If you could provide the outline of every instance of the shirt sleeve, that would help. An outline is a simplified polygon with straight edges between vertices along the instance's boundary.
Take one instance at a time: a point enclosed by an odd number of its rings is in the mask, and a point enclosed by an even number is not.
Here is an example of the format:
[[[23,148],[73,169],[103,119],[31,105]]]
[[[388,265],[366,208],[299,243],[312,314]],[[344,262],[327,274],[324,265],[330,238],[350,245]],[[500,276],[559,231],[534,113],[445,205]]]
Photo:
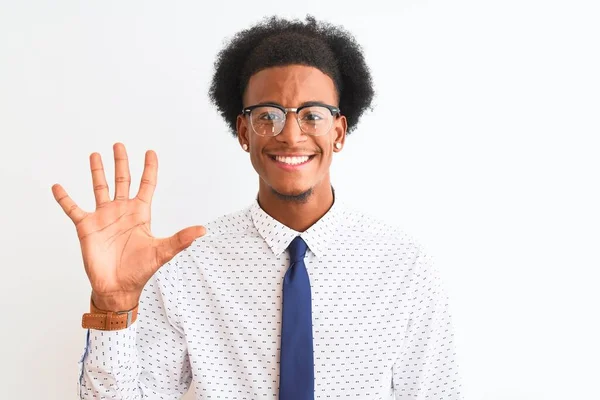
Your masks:
[[[463,399],[459,369],[456,357],[452,320],[447,295],[438,271],[434,265],[432,258],[419,248],[409,276],[410,303],[411,307],[409,320],[401,350],[392,368],[394,393],[397,400],[406,399],[416,400],[427,399],[439,399],[454,400]]]
[[[180,325],[180,316],[178,312],[178,266],[175,261],[172,265],[168,263],[158,270],[146,285],[140,299],[138,318],[129,328],[115,331],[106,331],[89,329],[86,334],[86,345],[79,363],[78,395],[80,399],[113,399],[130,400],[145,399],[180,400],[191,386],[192,376],[185,337]]]

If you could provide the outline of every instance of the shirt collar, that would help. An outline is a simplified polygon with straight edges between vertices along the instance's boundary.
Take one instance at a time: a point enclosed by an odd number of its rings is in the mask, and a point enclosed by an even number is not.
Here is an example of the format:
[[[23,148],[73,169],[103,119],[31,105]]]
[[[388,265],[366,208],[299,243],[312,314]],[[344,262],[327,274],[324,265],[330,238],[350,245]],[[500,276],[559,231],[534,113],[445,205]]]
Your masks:
[[[343,212],[343,206],[336,195],[333,204],[324,216],[304,232],[299,232],[292,229],[274,219],[261,208],[256,197],[250,208],[250,214],[255,227],[261,236],[269,246],[275,255],[280,255],[286,250],[293,239],[297,236],[301,236],[309,248],[319,259],[328,253],[330,241],[335,237],[337,228],[341,219]]]

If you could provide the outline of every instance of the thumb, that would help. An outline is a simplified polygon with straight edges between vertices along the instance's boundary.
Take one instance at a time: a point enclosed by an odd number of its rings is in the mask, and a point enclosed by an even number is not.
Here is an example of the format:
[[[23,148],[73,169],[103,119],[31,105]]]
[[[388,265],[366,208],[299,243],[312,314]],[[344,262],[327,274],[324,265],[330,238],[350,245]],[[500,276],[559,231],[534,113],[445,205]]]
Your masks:
[[[173,257],[183,250],[191,245],[194,240],[205,235],[206,234],[206,230],[204,226],[199,225],[186,228],[179,231],[170,237],[159,240],[157,251],[157,258],[159,263],[159,267],[170,261]]]

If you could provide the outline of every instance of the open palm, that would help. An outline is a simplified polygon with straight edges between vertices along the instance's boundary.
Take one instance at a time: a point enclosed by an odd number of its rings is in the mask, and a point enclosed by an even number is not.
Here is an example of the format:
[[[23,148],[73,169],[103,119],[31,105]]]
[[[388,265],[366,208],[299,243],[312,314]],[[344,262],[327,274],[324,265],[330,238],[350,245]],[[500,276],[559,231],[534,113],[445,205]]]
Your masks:
[[[193,226],[186,228],[167,238],[155,238],[151,232],[151,202],[157,180],[158,160],[154,151],[146,151],[145,164],[138,193],[133,199],[129,197],[131,179],[125,146],[118,142],[114,145],[115,173],[115,191],[114,200],[110,199],[102,161],[99,153],[93,153],[90,157],[90,165],[96,205],[96,210],[90,214],[79,208],[59,184],[52,185],[52,191],[56,200],[75,225],[80,242],[85,270],[90,281],[95,301],[110,308],[129,309],[135,306],[146,283],[159,268],[170,260],[179,252],[187,247],[197,238],[205,235],[205,228],[201,226]]]

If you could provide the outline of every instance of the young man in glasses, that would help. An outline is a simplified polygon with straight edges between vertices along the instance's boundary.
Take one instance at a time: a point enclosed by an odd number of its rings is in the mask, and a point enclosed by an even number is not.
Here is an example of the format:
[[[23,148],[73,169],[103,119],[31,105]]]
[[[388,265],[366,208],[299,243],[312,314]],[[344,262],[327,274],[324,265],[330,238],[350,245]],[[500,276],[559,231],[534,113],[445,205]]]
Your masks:
[[[116,180],[114,199],[110,199],[100,155],[91,154],[90,163],[97,207],[94,213],[83,212],[58,184],[52,187],[56,199],[76,225],[87,273],[92,286],[91,311],[83,316],[83,327],[87,329],[87,345],[80,363],[79,398],[148,399],[180,399],[193,383],[197,399],[270,399],[293,400],[346,398],[353,399],[460,399],[462,395],[447,297],[434,266],[421,245],[399,229],[354,210],[334,196],[329,171],[334,153],[342,151],[347,133],[352,132],[373,97],[371,78],[359,46],[346,30],[308,18],[305,22],[271,18],[237,34],[219,55],[209,95],[253,165],[259,177],[258,195],[249,207],[202,226],[189,227],[166,239],[154,238],[150,231],[150,206],[157,179],[157,154],[148,150],[139,191],[132,199],[129,192],[130,177],[126,151],[122,143],[114,146]]]

